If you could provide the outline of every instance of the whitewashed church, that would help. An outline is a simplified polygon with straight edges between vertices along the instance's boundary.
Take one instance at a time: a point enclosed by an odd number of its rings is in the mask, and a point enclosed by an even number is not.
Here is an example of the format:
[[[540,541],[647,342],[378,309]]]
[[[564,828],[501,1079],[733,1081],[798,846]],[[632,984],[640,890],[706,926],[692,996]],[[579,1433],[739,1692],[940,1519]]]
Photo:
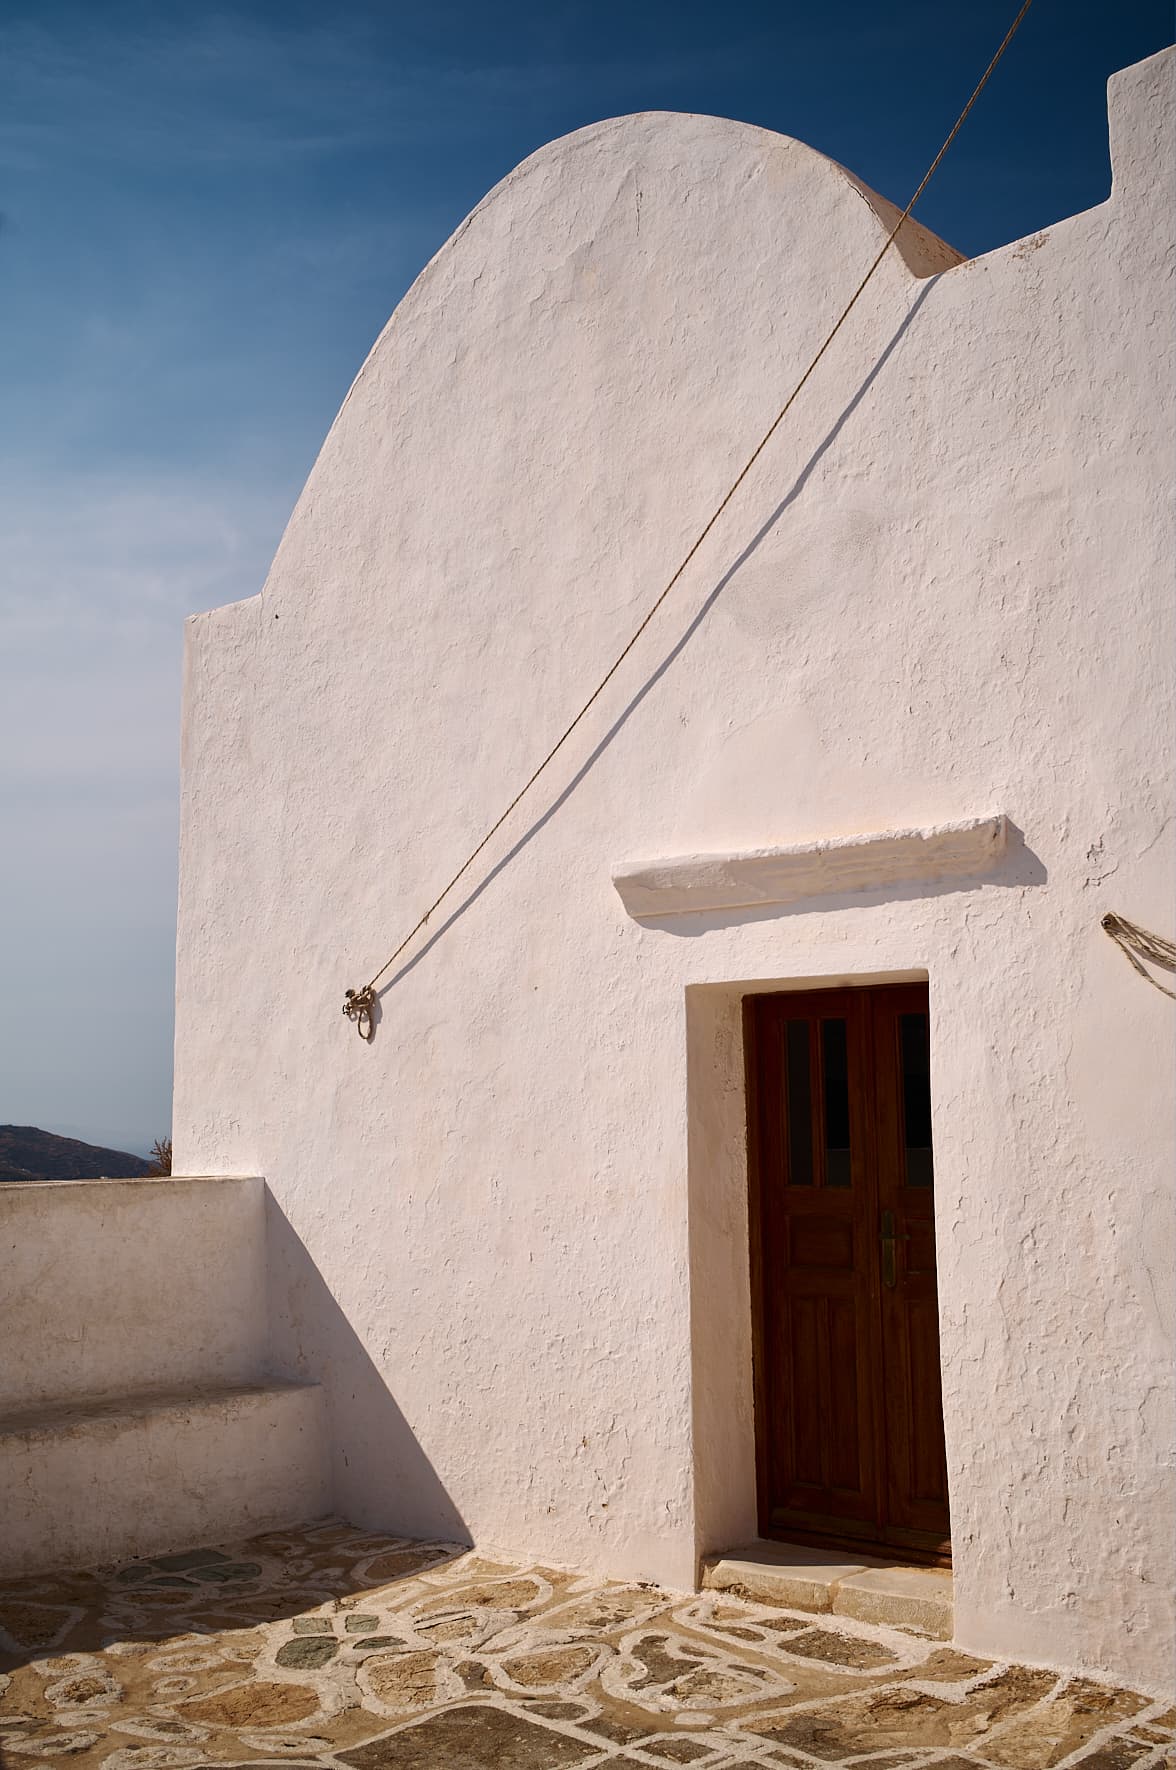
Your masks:
[[[1100,926],[1107,911],[1173,935],[1173,59],[1163,55],[1118,75],[1109,90],[1113,191],[1104,205],[971,262],[911,222],[674,589],[556,758],[379,983],[371,1023],[342,1015],[492,824],[618,656],[806,368],[897,217],[850,173],[793,140],[711,117],[641,114],[590,127],[535,154],[487,197],[421,274],[372,350],[326,441],[259,595],[191,620],[186,644],[175,1171],[250,1180],[266,1222],[256,1288],[273,1373],[313,1388],[283,1506],[692,1589],[703,1558],[756,1540],[954,1571],[954,1637],[964,1647],[1161,1685],[1174,1655],[1174,1004],[1136,973]]]

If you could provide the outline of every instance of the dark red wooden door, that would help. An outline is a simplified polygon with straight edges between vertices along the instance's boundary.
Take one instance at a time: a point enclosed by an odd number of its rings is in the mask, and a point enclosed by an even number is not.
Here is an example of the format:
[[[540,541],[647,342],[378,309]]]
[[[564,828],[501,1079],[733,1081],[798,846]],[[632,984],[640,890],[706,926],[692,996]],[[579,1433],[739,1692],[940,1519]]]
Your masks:
[[[761,1529],[766,1533],[904,1548],[938,1556],[949,1551],[936,1288],[929,1074],[929,1022],[926,984],[764,995],[747,999],[749,1122],[753,1195],[753,1275],[757,1306],[756,1391]]]

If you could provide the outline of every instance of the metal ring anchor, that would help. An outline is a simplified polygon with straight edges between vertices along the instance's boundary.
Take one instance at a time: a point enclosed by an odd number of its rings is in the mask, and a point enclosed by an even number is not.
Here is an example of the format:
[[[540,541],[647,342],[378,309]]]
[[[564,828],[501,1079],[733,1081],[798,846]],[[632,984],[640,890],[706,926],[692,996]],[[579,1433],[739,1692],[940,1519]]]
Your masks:
[[[374,1036],[376,997],[373,986],[369,985],[359,990],[349,989],[345,992],[345,999],[342,1009],[344,1015],[355,1022],[358,1035],[367,1042],[371,1042]]]

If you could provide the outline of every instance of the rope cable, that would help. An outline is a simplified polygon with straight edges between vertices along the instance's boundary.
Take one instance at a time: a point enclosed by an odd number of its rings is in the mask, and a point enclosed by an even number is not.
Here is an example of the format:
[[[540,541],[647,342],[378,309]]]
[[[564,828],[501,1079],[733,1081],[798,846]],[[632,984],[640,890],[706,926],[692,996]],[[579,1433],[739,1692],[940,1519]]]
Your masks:
[[[1025,0],[952,128],[870,266],[794,388],[666,584],[596,687],[513,798],[382,966],[361,990],[347,989],[342,1012],[356,1022],[360,1036],[369,1042],[374,1034],[375,988],[462,878],[565,745],[634,648],[718,522],[818,366],[876,272],[953,143],[1029,10],[1032,0]]]

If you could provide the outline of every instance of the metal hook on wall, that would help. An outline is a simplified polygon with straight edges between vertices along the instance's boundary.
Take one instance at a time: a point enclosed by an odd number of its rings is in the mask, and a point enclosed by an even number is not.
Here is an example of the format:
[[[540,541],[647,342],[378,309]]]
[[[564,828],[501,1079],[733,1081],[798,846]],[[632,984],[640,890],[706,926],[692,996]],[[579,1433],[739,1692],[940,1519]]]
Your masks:
[[[345,992],[345,999],[342,1010],[345,1016],[354,1021],[359,1036],[367,1042],[371,1042],[374,1036],[376,1004],[376,994],[371,984],[359,990],[349,989]]]

